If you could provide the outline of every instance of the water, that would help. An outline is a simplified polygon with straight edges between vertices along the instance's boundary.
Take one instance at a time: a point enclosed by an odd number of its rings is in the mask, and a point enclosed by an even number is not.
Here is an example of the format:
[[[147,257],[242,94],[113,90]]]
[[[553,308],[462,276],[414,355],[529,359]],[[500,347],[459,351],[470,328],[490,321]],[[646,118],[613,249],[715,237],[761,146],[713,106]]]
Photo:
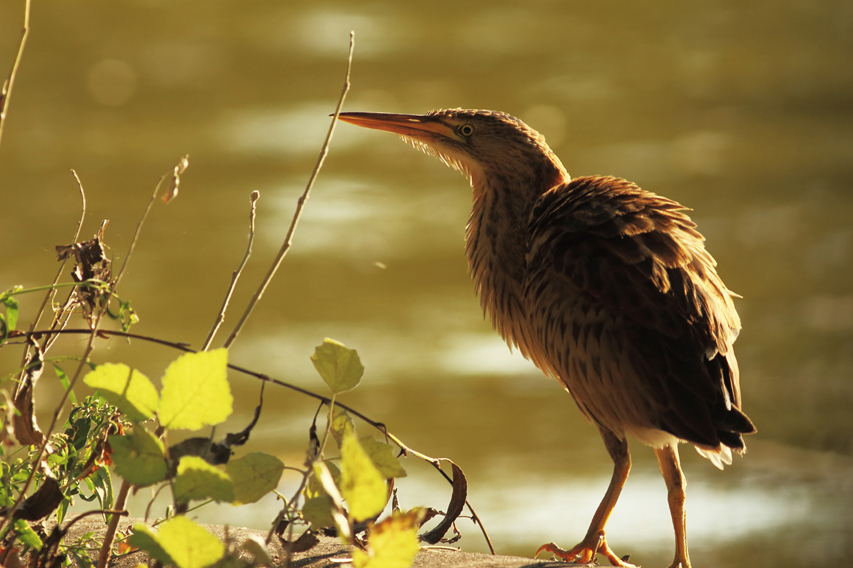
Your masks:
[[[853,413],[853,227],[853,115],[853,2],[745,2],[729,5],[543,2],[524,8],[507,2],[345,4],[306,2],[207,3],[139,1],[34,5],[30,39],[17,82],[0,153],[4,248],[0,286],[45,284],[55,272],[53,245],[69,243],[79,216],[79,196],[69,168],[80,173],[88,200],[84,237],[109,217],[106,239],[117,262],[123,260],[142,210],[158,177],[189,152],[191,162],[176,202],[153,210],[120,292],[141,315],[138,333],[201,345],[245,247],[249,192],[260,190],[255,250],[224,328],[229,331],[278,248],[325,133],[343,79],[349,29],[357,31],[350,109],[413,113],[453,106],[504,109],[541,131],[573,175],[620,175],[690,206],[728,285],[745,298],[736,303],[746,326],[737,343],[746,410],[760,428],[746,456],[722,473],[684,447],[691,554],[696,565],[757,566],[794,562],[843,564],[853,559]],[[473,502],[502,553],[529,554],[547,540],[570,546],[582,536],[611,468],[599,438],[560,388],[506,348],[483,320],[466,273],[461,243],[471,195],[462,177],[389,136],[341,124],[286,263],[232,352],[231,361],[322,392],[308,357],[326,335],[359,349],[367,369],[365,383],[345,399],[427,454],[453,458],[468,474]],[[651,451],[635,446],[635,469],[608,529],[613,549],[647,566],[668,564],[673,550],[664,491]],[[273,390],[251,444],[298,464],[313,402]],[[100,344],[95,360],[129,362],[155,378],[176,354],[163,348],[112,341]],[[402,504],[445,506],[447,491],[434,472],[406,461],[412,475],[401,483]],[[16,49],[22,5],[0,3],[0,69],[9,68]],[[254,381],[234,376],[239,414],[229,424],[241,428],[258,395]],[[475,529],[462,522],[464,549],[484,550]],[[46,409],[56,396],[46,376],[38,398]],[[17,366],[18,352],[6,348],[0,354],[4,370]],[[215,508],[208,520],[234,520],[241,512]],[[35,297],[25,297],[22,318],[34,311]],[[244,524],[266,523],[254,510]]]

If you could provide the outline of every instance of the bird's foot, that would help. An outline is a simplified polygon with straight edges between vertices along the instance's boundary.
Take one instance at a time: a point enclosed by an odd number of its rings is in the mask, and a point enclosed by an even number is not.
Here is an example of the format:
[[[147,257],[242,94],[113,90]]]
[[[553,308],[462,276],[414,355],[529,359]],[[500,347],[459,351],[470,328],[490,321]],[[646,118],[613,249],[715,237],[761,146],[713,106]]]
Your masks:
[[[636,568],[635,565],[628,563],[629,556],[619,557],[610,549],[605,540],[604,531],[600,531],[591,537],[587,537],[580,543],[570,550],[566,550],[561,548],[554,543],[549,543],[542,546],[537,550],[535,557],[544,552],[549,552],[564,561],[575,564],[591,564],[595,561],[597,553],[605,556],[612,565],[624,568]]]

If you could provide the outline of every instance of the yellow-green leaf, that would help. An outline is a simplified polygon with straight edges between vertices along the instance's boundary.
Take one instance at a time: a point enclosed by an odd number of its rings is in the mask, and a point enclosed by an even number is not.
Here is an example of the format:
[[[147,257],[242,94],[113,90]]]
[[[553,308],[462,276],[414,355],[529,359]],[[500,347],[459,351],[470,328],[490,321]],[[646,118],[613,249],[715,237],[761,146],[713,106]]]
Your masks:
[[[149,379],[142,373],[123,364],[116,364],[108,363],[100,365],[84,377],[84,381],[87,385],[96,390],[108,401],[116,406],[133,422],[140,422],[153,416],[159,404],[159,397],[156,389]]]
[[[334,393],[340,393],[348,391],[357,386],[364,372],[364,368],[356,350],[348,348],[339,342],[326,338],[322,344],[316,347],[311,359],[318,372]]]
[[[219,539],[202,527],[185,516],[181,515],[172,518],[162,524],[156,535],[156,540],[179,568],[205,568],[215,563],[223,557],[226,548]]]
[[[317,474],[313,473],[309,478],[305,491],[306,498],[310,498],[327,494]],[[340,469],[336,466],[334,462],[328,461],[323,461],[332,477],[334,484],[340,484]],[[319,462],[314,464],[314,471],[317,472],[317,467]]]
[[[345,435],[353,435],[355,431],[355,425],[352,419],[344,409],[335,404],[330,416],[326,415],[330,422],[330,432],[339,447]]]
[[[180,459],[174,483],[174,495],[177,502],[181,503],[196,500],[212,498],[217,501],[231,502],[234,498],[234,485],[229,475],[197,456],[185,456]]]
[[[309,522],[315,530],[327,527],[331,527],[335,525],[334,519],[332,513],[334,506],[332,499],[326,494],[306,500],[302,510],[302,515],[305,521]]]
[[[161,442],[140,425],[136,425],[129,434],[121,436],[109,436],[108,440],[113,451],[112,457],[115,464],[115,470],[117,474],[133,485],[140,487],[151,485],[165,479],[167,474],[167,468],[164,446]]]
[[[233,505],[238,505],[255,502],[277,487],[284,469],[284,465],[277,457],[257,452],[248,454],[242,458],[230,461],[226,466],[226,473],[233,479],[234,489],[234,496]]]
[[[153,558],[167,565],[175,565],[176,563],[160,544],[157,539],[157,532],[146,525],[141,523],[137,523],[133,525],[133,532],[128,539],[128,544],[134,547],[146,552]]]
[[[379,514],[385,507],[388,497],[388,490],[382,474],[376,468],[368,455],[354,436],[345,436],[341,448],[341,475],[340,490],[348,506],[350,517],[359,522],[369,519]]]
[[[396,512],[391,516],[373,527],[368,538],[368,544],[366,553],[359,550],[353,550],[353,563],[355,568],[410,568],[420,548],[417,536],[420,521],[423,517],[423,509],[414,509],[406,513]]]
[[[361,446],[370,457],[374,465],[380,473],[386,479],[406,477],[407,473],[396,456],[394,447],[371,437],[360,438]]]
[[[221,423],[231,414],[233,399],[227,379],[227,349],[217,349],[207,352],[191,353],[183,355],[169,365],[162,380],[163,386],[159,411],[160,422],[165,428],[197,430],[205,426]]]

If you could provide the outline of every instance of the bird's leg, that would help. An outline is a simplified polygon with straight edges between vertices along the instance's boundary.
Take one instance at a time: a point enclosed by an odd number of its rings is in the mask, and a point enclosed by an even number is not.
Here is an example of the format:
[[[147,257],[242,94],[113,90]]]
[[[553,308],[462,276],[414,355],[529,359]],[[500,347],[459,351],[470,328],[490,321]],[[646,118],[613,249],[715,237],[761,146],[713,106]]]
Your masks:
[[[686,526],[685,499],[686,480],[681,469],[677,446],[674,444],[665,446],[660,449],[655,449],[655,453],[668,490],[668,501],[675,533],[676,547],[674,560],[669,568],[691,568],[687,549]]]
[[[620,559],[606,544],[604,528],[618,499],[629,474],[631,466],[631,459],[626,440],[620,439],[612,433],[600,428],[606,447],[614,463],[614,469],[610,484],[593,518],[584,540],[570,550],[565,550],[552,543],[544,545],[537,551],[537,555],[544,551],[550,552],[566,561],[578,563],[588,563],[594,561],[596,554],[603,554],[613,566],[628,567],[633,566]]]

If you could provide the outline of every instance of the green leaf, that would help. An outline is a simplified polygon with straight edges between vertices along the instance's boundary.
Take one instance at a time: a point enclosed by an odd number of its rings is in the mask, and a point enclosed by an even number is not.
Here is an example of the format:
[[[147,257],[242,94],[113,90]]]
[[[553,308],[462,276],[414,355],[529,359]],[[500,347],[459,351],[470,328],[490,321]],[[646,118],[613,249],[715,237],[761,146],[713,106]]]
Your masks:
[[[64,389],[68,392],[70,400],[73,406],[77,406],[77,400],[73,390],[70,390],[70,382],[67,375],[64,371],[58,364],[54,363],[54,369],[57,376]],[[84,379],[85,382],[85,376]]]
[[[127,542],[132,546],[146,552],[153,558],[167,565],[176,565],[176,563],[160,544],[158,540],[158,533],[142,523],[137,523],[133,525],[133,532],[129,537]]]
[[[184,456],[180,460],[177,470],[177,475],[174,481],[174,495],[177,502],[182,503],[194,499],[198,500],[210,498],[220,501],[231,502],[234,498],[234,485],[230,477],[226,473],[196,456]]]
[[[332,512],[334,508],[334,504],[332,498],[325,494],[307,500],[303,506],[302,511],[302,515],[305,520],[311,524],[313,529],[318,530],[322,528],[335,526],[335,523]]]
[[[231,414],[233,399],[227,379],[227,349],[217,349],[208,352],[190,353],[180,357],[169,365],[162,380],[163,386],[159,411],[160,423],[167,428],[178,428],[197,430],[207,425],[214,425],[222,422]]]
[[[154,557],[164,563],[175,565],[179,568],[205,568],[219,561],[224,555],[225,547],[215,536],[193,521],[182,515],[168,520],[161,525],[159,531],[155,532],[143,525],[139,524],[134,525],[134,535],[128,540],[131,544],[149,552]]]
[[[348,391],[356,387],[364,373],[364,368],[359,358],[357,351],[346,347],[342,344],[326,337],[322,345],[316,347],[311,359],[318,372],[334,393],[340,393]]]
[[[99,366],[84,377],[84,383],[96,390],[109,402],[115,405],[133,422],[140,422],[153,416],[159,404],[159,397],[156,389],[149,379],[138,371],[123,364],[117,364],[108,363]]]
[[[18,317],[18,304],[17,300],[11,297],[6,297],[3,302],[6,309],[6,317],[7,333],[15,330]]]
[[[407,474],[396,456],[394,447],[370,437],[366,437],[359,440],[363,448],[368,455],[376,468],[385,479],[398,478],[407,476]]]
[[[305,495],[309,498],[327,494],[318,475],[314,474],[310,475],[305,491]],[[316,465],[322,463],[325,465],[333,479],[333,484],[339,484],[341,472],[334,462],[326,460],[321,462],[315,462],[315,473],[316,471]]]
[[[410,568],[420,548],[417,535],[417,531],[424,512],[422,509],[415,509],[406,513],[395,512],[393,516],[373,526],[368,538],[367,553],[357,549],[353,551],[353,562],[354,568]]]
[[[14,522],[13,529],[19,541],[29,547],[36,550],[40,550],[43,544],[41,539],[25,520],[21,519],[18,519]]]
[[[348,435],[354,435],[355,431],[355,425],[352,419],[344,409],[335,404],[331,412],[331,416],[326,415],[330,422],[330,432],[337,443],[340,446],[344,437]]]
[[[226,466],[226,473],[233,479],[234,489],[234,498],[231,504],[238,505],[255,502],[277,487],[284,469],[284,465],[277,457],[257,452],[248,454],[242,458],[230,461]]]
[[[204,568],[213,564],[223,557],[225,548],[220,540],[198,524],[184,516],[177,516],[162,524],[158,534],[158,541],[166,552],[172,557],[179,568]]]
[[[141,426],[137,425],[133,429],[130,434],[122,436],[110,436],[108,440],[113,450],[113,458],[116,473],[133,485],[140,487],[148,486],[165,479],[167,474],[167,467],[164,447],[161,442]]]
[[[343,441],[341,448],[341,475],[340,490],[348,505],[350,517],[359,522],[369,519],[379,514],[385,507],[388,497],[388,490],[382,475],[373,464],[368,455],[354,436],[346,436]]]

